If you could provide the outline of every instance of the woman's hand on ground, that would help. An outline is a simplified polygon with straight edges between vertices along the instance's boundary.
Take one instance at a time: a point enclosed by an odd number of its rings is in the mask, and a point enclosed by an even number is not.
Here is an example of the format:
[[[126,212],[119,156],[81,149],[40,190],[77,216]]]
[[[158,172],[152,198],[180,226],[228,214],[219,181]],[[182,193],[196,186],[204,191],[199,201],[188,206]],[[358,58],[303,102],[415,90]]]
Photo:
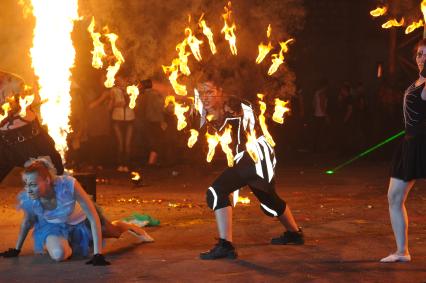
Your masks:
[[[0,256],[7,258],[16,257],[19,255],[20,251],[20,250],[13,248],[9,248],[8,250],[0,253]]]
[[[107,261],[106,261],[105,257],[101,254],[97,254],[93,255],[92,259],[86,262],[86,264],[92,264],[94,266],[103,266],[110,265],[111,263]]]

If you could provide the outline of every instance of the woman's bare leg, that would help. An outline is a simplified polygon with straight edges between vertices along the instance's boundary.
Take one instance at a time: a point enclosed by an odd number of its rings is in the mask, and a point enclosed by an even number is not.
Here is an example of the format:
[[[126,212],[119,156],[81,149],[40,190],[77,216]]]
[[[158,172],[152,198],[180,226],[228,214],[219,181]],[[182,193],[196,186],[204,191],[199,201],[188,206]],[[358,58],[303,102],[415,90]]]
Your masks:
[[[50,256],[53,260],[58,262],[63,261],[69,258],[72,254],[72,250],[70,246],[69,245],[68,240],[63,237],[59,236],[55,236],[51,235],[53,236],[48,236],[46,239],[46,248]]]

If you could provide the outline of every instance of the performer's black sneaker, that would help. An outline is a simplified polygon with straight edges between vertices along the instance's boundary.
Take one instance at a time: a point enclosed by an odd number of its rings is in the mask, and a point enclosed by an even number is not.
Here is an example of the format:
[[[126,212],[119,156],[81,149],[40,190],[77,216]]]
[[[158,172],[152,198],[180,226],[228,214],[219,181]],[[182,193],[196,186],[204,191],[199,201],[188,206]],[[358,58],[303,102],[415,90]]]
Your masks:
[[[210,250],[206,252],[201,253],[200,255],[200,259],[205,260],[211,260],[223,258],[234,259],[236,259],[238,255],[236,250],[232,243],[224,239],[219,239],[218,243]]]
[[[291,244],[296,245],[303,245],[304,243],[304,237],[302,229],[299,226],[299,230],[297,232],[287,231],[285,232],[280,236],[276,238],[272,238],[271,240],[271,244],[276,245],[287,245]]]

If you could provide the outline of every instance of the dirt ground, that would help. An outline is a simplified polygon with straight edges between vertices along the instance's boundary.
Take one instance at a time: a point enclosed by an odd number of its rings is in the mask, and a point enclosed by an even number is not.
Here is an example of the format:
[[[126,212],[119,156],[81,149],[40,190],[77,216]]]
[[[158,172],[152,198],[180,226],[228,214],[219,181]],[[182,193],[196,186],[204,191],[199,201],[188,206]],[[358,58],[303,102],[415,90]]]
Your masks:
[[[154,239],[154,243],[136,245],[128,236],[117,240],[106,240],[105,254],[113,264],[107,267],[96,267],[85,265],[85,259],[77,258],[61,263],[54,263],[46,256],[34,256],[32,252],[32,241],[29,236],[20,257],[13,259],[0,259],[0,282],[213,282],[426,282],[426,182],[416,183],[407,203],[410,220],[409,241],[413,261],[409,263],[381,264],[378,260],[394,251],[395,247],[388,215],[386,194],[388,162],[358,162],[332,175],[324,175],[324,167],[308,162],[294,162],[277,170],[277,190],[291,207],[298,223],[304,230],[307,243],[303,246],[273,246],[269,244],[270,238],[284,232],[278,221],[262,214],[257,201],[247,188],[240,193],[252,199],[249,205],[238,204],[234,211],[234,241],[240,254],[237,260],[202,261],[198,259],[198,253],[211,248],[217,235],[213,214],[206,206],[204,193],[210,183],[220,172],[219,168],[207,172],[197,167],[182,166],[176,169],[180,174],[171,174],[171,169],[146,170],[142,174],[145,186],[134,188],[126,176],[98,176],[108,181],[97,186],[98,203],[102,206],[106,215],[112,219],[129,216],[134,212],[151,215],[161,221],[161,226],[145,228]],[[22,213],[15,210],[15,198],[20,188],[16,186],[4,185],[0,187],[0,228],[1,234],[0,251],[14,246]]]

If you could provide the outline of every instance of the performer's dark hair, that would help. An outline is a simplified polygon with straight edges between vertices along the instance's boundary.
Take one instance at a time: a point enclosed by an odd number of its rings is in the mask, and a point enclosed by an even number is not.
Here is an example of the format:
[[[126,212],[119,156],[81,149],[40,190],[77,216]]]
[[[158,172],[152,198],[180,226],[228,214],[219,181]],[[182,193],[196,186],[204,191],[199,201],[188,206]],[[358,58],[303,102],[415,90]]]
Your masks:
[[[421,39],[419,42],[418,41],[414,48],[413,53],[414,60],[416,57],[418,48],[421,46],[426,46],[426,38]]]

